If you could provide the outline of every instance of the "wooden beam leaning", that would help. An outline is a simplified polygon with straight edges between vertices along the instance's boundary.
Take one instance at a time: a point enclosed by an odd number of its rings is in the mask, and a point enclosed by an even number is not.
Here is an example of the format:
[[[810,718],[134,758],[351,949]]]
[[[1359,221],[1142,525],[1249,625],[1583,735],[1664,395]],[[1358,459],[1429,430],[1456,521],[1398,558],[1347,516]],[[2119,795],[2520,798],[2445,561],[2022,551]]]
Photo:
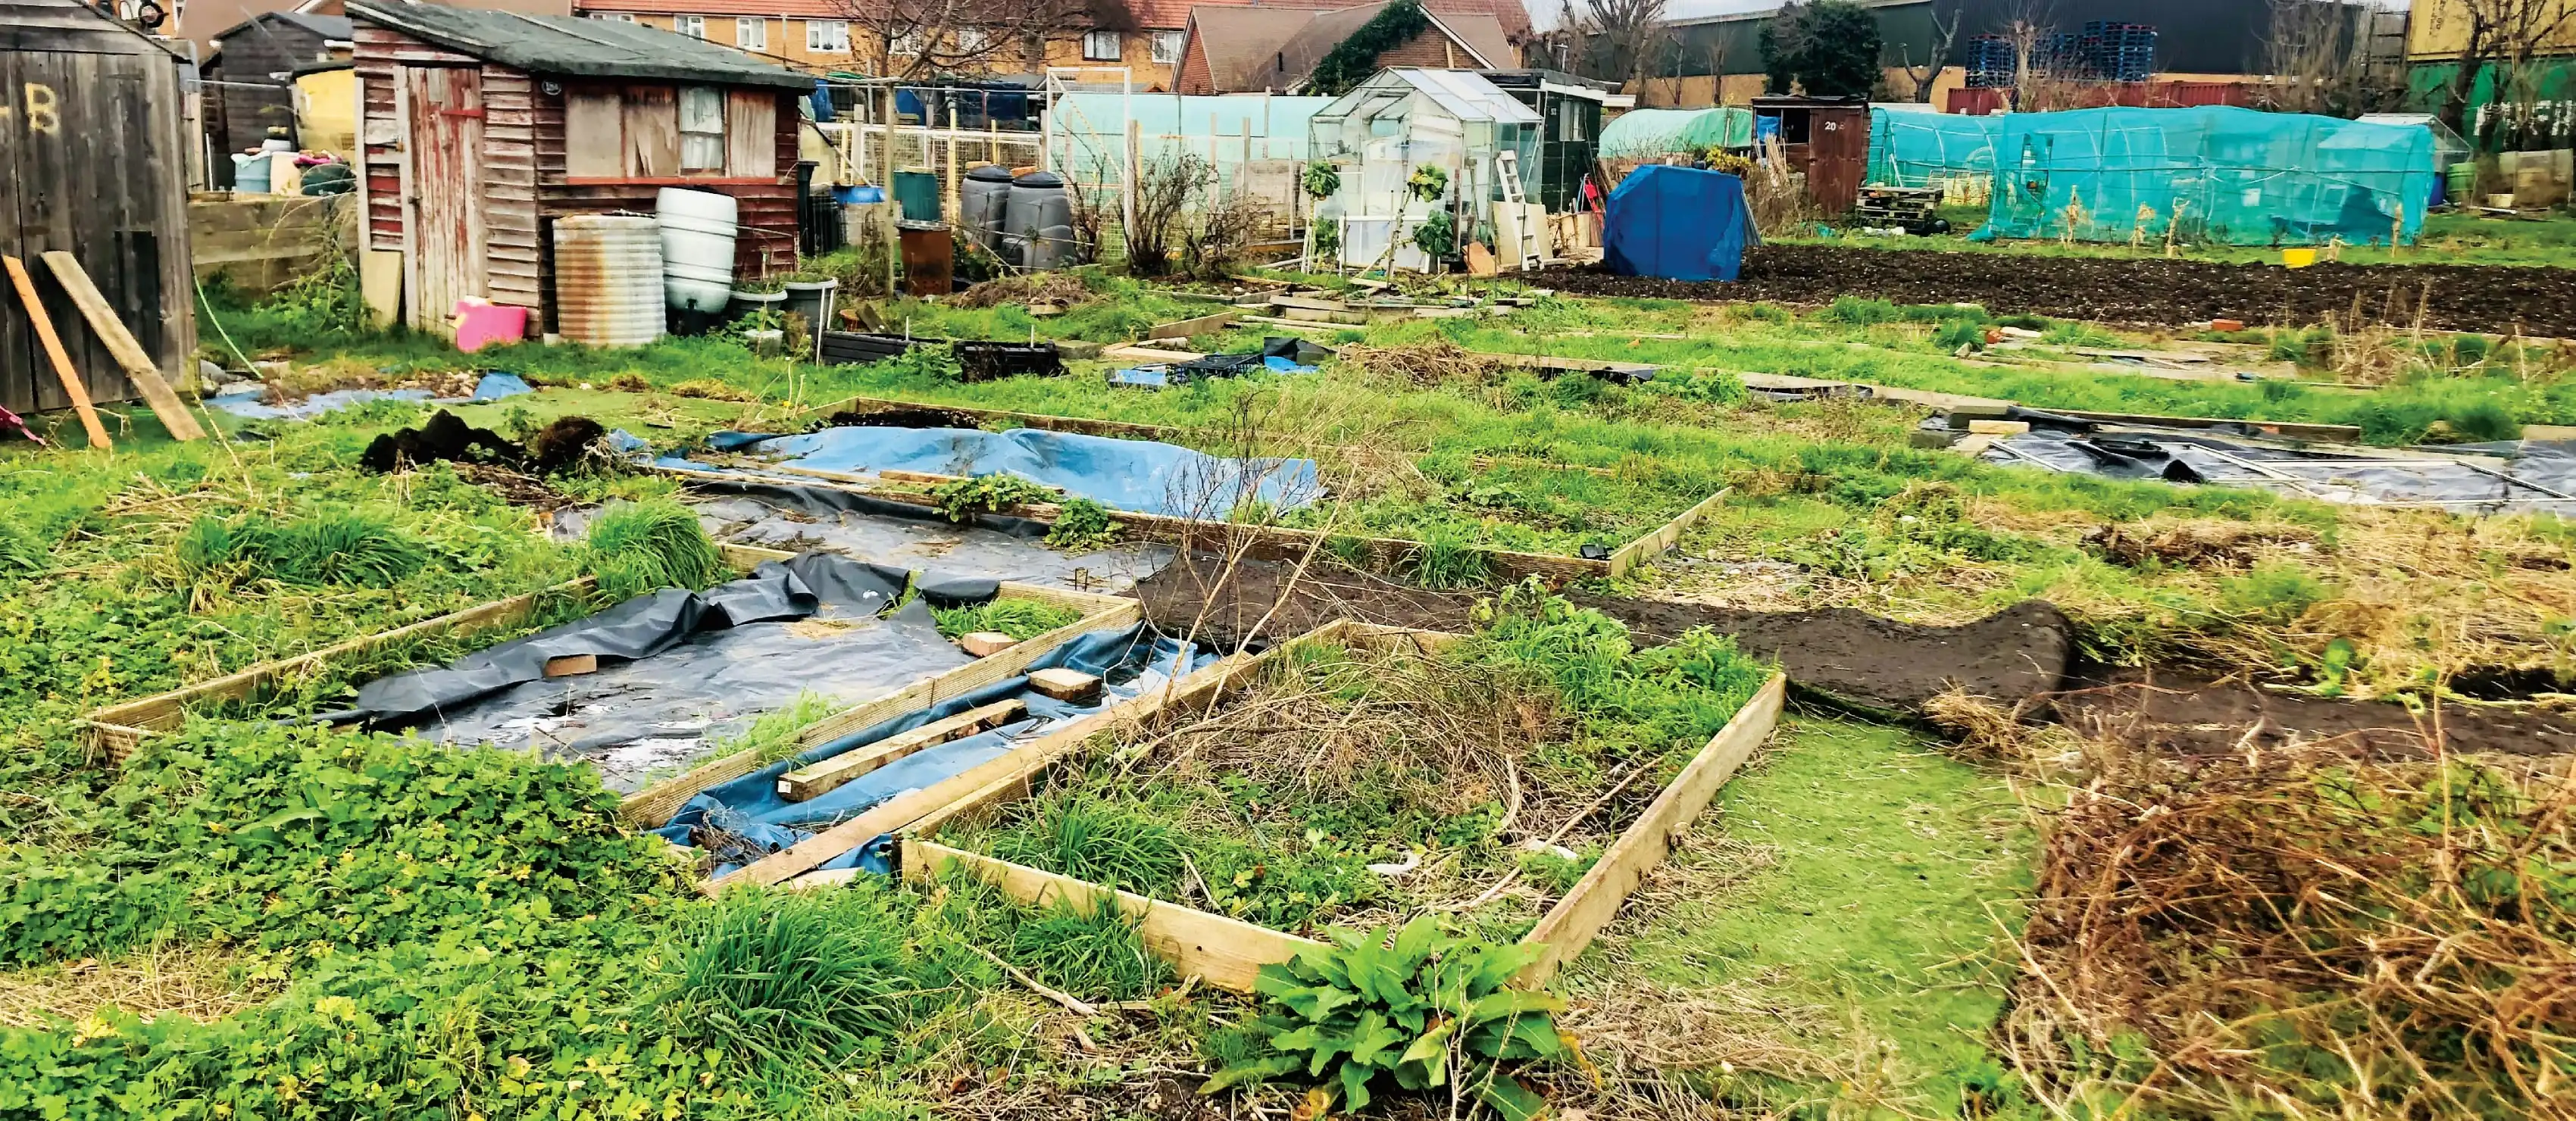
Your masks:
[[[1248,992],[1263,965],[1287,962],[1301,950],[1325,948],[1323,943],[1239,920],[1104,887],[1073,878],[908,837],[903,841],[900,864],[905,881],[931,884],[957,870],[995,886],[1016,901],[1039,909],[1066,901],[1078,907],[1096,907],[1102,901],[1114,902],[1121,913],[1135,920],[1137,932],[1147,949],[1172,964],[1181,975],[1198,977],[1227,991]]]
[[[1768,739],[1782,708],[1786,677],[1776,673],[1711,740],[1522,940],[1525,944],[1543,944],[1543,954],[1515,978],[1524,987],[1543,986],[1564,963],[1575,958],[1614,917],[1645,875],[1660,862],[1738,768]]]
[[[1028,705],[1019,699],[1013,699],[969,710],[780,776],[777,781],[778,796],[791,803],[810,800],[901,759],[931,747],[968,736],[1026,717]]]
[[[89,397],[78,370],[74,368],[22,260],[14,255],[0,258],[35,330],[42,348],[50,359],[67,397],[76,408],[92,447],[112,450],[112,444]]]
[[[203,439],[206,433],[162,376],[151,358],[118,317],[75,257],[57,249],[40,255],[100,339],[173,437],[182,442]]]

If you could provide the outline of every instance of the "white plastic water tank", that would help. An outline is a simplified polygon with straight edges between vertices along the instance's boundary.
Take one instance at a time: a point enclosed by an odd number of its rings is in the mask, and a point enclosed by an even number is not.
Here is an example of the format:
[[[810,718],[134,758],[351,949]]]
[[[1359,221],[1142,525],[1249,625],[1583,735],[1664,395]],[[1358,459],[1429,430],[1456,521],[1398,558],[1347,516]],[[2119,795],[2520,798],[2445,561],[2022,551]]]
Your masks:
[[[666,317],[662,230],[656,219],[638,216],[576,215],[554,221],[556,316],[560,334],[568,340],[594,346],[640,346],[661,337]]]
[[[723,310],[730,297],[734,270],[738,207],[732,196],[685,188],[665,187],[659,191],[656,211],[661,233],[661,253],[669,306],[686,310],[712,313]]]

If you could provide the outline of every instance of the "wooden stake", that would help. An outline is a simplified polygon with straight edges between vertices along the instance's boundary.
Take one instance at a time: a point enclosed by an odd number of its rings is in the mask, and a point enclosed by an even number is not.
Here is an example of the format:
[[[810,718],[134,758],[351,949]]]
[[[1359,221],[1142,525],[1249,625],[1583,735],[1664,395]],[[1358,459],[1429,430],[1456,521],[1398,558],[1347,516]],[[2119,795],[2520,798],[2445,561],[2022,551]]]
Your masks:
[[[112,450],[112,444],[39,298],[23,261],[14,255],[0,259],[26,308],[29,318],[61,381],[69,398],[79,413],[92,446]]]
[[[47,251],[41,256],[97,334],[173,437],[183,442],[205,438],[204,430],[162,377],[151,359],[109,305],[75,257],[65,251]]]

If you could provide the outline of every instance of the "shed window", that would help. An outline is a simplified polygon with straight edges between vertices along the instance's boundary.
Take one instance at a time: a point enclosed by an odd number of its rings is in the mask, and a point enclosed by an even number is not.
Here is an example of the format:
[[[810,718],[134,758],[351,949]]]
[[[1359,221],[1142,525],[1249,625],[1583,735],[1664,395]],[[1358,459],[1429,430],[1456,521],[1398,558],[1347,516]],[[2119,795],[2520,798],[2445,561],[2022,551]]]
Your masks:
[[[1087,61],[1118,61],[1122,56],[1119,32],[1112,30],[1094,30],[1086,33],[1083,39],[1083,58]]]
[[[1556,103],[1558,118],[1558,139],[1565,141],[1581,141],[1589,139],[1587,115],[1584,111],[1587,102],[1567,97],[1560,97]]]
[[[723,172],[725,165],[725,97],[721,90],[711,87],[681,87],[679,99],[680,169],[683,173],[700,172]]]

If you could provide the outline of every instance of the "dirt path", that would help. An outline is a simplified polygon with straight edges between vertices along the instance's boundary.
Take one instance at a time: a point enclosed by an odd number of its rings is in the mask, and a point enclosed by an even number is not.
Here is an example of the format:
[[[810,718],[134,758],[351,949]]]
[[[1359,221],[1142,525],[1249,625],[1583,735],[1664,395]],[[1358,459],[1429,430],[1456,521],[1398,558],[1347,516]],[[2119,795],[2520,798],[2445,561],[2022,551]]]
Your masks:
[[[1528,277],[1530,282],[1581,295],[1825,304],[1845,294],[1912,304],[1978,302],[1996,314],[2029,313],[2102,322],[2171,325],[2234,317],[2249,324],[2312,324],[2327,315],[2350,315],[2357,296],[2364,314],[2412,324],[2419,304],[2430,328],[2561,337],[2576,336],[2576,268],[2427,265],[2319,265],[2304,269],[2177,260],[2051,257],[2042,255],[1777,245],[1749,251],[1740,283],[1680,282],[1591,270],[1551,270]]]
[[[2158,754],[2205,756],[2331,740],[2359,755],[2385,760],[2430,757],[2436,730],[2448,751],[2538,755],[2576,754],[2576,716],[2517,710],[2454,706],[2422,715],[2396,703],[2355,701],[2262,690],[2240,681],[2219,681],[2183,674],[2122,668],[2082,672],[2072,689],[2049,699],[2058,720],[2089,736]]]

